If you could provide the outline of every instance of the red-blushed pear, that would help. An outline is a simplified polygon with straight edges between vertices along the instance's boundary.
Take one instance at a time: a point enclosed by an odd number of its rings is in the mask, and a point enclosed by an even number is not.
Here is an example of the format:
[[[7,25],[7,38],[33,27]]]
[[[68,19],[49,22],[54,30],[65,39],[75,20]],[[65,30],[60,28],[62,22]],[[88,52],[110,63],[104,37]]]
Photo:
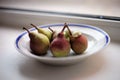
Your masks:
[[[84,51],[87,49],[88,45],[88,42],[87,37],[80,32],[71,32],[71,31],[66,23],[66,26],[69,32],[70,38],[70,42],[72,50],[77,54],[81,54],[85,52]]]
[[[31,31],[30,31],[24,27],[22,28],[27,31],[30,39],[30,48],[34,54],[39,55],[44,55],[48,52],[47,51],[49,48],[50,43],[48,38],[46,38],[48,37],[43,34],[37,32]]]
[[[74,34],[72,38],[71,36],[71,42],[70,40],[72,50],[77,54],[81,54],[87,49],[88,43],[86,36],[85,36],[81,34],[82,35],[78,35],[77,37],[74,37]]]
[[[60,33],[58,33],[57,37],[54,38],[50,45],[50,49],[54,57],[63,57],[68,56],[70,52],[70,47],[71,49],[69,41],[66,39],[63,33],[65,28],[65,25]]]

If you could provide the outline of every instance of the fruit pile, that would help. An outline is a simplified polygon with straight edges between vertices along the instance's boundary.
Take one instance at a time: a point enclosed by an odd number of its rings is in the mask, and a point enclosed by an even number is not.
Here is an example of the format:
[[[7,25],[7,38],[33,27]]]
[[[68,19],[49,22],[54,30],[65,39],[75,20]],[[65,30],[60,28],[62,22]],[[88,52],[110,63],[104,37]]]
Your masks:
[[[88,43],[86,36],[82,34],[79,32],[72,32],[66,23],[65,22],[63,29],[59,32],[57,32],[53,30],[49,27],[49,29],[39,28],[32,24],[31,25],[36,28],[38,32],[33,31],[29,31],[27,28],[23,27],[23,29],[27,31],[30,39],[30,49],[33,51],[31,52],[37,55],[43,55],[47,54],[47,51],[50,50],[54,57],[64,57],[69,55],[71,48],[75,53],[76,54],[81,54],[87,49]],[[65,28],[67,28],[66,32],[65,29]]]

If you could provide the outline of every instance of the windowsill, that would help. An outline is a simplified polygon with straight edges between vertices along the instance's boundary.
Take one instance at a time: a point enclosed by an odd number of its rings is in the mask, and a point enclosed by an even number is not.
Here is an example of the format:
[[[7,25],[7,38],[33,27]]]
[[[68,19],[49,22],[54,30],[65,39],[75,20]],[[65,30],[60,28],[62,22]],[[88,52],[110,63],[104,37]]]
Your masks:
[[[85,24],[94,26],[102,28],[104,30],[110,35],[111,39],[111,40],[120,41],[120,37],[118,37],[120,33],[120,21],[113,20],[99,19],[93,18],[81,17],[65,15],[55,14],[44,13],[36,12],[19,11],[13,10],[15,11],[11,10],[1,10],[0,17],[1,17],[0,24],[1,25],[6,25],[18,28],[18,27],[20,28],[22,26],[27,26],[31,23],[33,23],[37,25],[49,24],[56,23],[66,23],[64,22],[70,23],[74,23]]]

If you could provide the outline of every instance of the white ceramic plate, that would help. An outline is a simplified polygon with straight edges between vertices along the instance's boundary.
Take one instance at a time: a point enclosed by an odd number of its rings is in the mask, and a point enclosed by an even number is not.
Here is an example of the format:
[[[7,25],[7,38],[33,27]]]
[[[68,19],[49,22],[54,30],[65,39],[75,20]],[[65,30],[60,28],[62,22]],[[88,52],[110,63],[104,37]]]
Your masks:
[[[53,57],[50,51],[48,51],[47,55],[43,56],[38,56],[31,53],[29,46],[29,40],[28,33],[26,31],[20,34],[17,38],[15,44],[18,51],[23,54],[29,57],[39,60],[41,62],[54,65],[64,65],[73,64],[79,62],[84,59],[90,56],[91,55],[96,53],[104,48],[108,45],[110,41],[110,37],[109,36],[106,32],[99,28],[87,25],[79,24],[70,23],[69,25],[68,23],[68,25],[72,31],[79,31],[86,35],[88,40],[88,47],[84,53],[80,55],[74,55],[74,53],[71,49],[70,55],[68,57],[64,57],[56,58],[58,57]],[[52,29],[60,31],[63,28],[64,24],[52,24],[48,25],[43,25],[38,27],[46,28],[51,27]],[[35,28],[32,28],[28,30],[35,31],[37,30]]]

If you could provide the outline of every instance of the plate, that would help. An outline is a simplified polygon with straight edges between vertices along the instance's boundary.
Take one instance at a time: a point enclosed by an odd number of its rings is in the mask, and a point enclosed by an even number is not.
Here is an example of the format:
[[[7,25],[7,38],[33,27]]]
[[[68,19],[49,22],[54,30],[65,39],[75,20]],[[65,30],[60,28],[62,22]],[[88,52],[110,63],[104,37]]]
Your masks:
[[[16,48],[18,51],[26,56],[33,58],[40,61],[40,62],[53,65],[67,65],[77,63],[85,59],[101,50],[105,48],[110,42],[110,38],[108,34],[103,30],[97,27],[92,26],[88,25],[81,24],[69,23],[68,25],[71,30],[74,31],[79,31],[83,33],[85,36],[86,34],[86,36],[88,40],[88,47],[84,53],[79,55],[74,55],[74,53],[71,49],[70,54],[70,55],[66,57],[53,57],[50,51],[48,51],[47,55],[43,56],[38,56],[31,53],[29,46],[29,37],[27,32],[25,31],[19,35],[16,39],[15,44]],[[38,27],[45,28],[51,27],[54,30],[60,31],[63,28],[64,24],[60,23],[58,24],[51,24],[38,26]],[[36,31],[36,29],[34,28],[32,28],[28,30],[32,31]]]

